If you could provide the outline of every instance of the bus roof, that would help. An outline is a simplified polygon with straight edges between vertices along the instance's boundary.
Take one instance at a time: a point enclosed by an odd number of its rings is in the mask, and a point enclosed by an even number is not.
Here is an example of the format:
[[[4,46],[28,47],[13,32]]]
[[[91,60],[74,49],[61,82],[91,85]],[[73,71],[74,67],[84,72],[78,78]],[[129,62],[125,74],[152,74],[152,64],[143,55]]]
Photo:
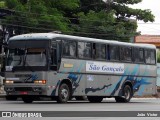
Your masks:
[[[109,44],[114,44],[118,45],[131,46],[138,47],[149,48],[156,49],[156,46],[151,44],[147,44],[135,43],[119,42],[120,41],[110,40],[99,39],[93,38],[83,37],[68,35],[61,34],[51,33],[33,33],[29,34],[24,34],[15,36],[10,38],[9,41],[20,40],[49,40],[55,38],[64,40],[67,39],[71,39],[83,41],[92,42],[104,43]]]

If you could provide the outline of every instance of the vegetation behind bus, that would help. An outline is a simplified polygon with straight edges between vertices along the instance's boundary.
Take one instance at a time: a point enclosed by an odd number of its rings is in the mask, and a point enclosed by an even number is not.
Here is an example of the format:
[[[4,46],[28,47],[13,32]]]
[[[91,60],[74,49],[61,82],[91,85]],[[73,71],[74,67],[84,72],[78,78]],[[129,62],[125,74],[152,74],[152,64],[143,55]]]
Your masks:
[[[129,17],[134,17],[138,20],[142,20],[145,22],[154,22],[154,16],[148,8],[147,10],[135,9],[128,7],[129,4],[136,4],[142,1],[140,0],[125,1],[119,0],[107,0],[106,4],[103,0],[95,0],[55,0],[13,0],[1,0],[1,8],[12,10],[10,11],[14,13],[11,15],[6,17],[2,22],[3,27],[7,29],[11,37],[15,34],[15,35],[20,34],[31,32],[48,32],[56,30],[62,31],[63,33],[68,34],[98,38],[108,39],[112,39],[122,41],[129,41],[131,37],[136,35],[139,33],[136,33],[137,25],[136,21],[130,20]]]

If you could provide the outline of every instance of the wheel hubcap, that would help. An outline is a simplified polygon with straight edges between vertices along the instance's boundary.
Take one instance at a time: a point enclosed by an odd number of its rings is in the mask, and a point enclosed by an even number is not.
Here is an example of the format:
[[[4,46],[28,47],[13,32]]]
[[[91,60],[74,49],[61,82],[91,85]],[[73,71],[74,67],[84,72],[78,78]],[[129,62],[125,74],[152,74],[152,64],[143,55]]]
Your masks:
[[[61,91],[61,95],[63,99],[66,99],[68,97],[68,93],[67,89],[62,89]]]
[[[130,97],[130,92],[127,88],[125,91],[124,97],[125,96],[126,99],[129,99]]]

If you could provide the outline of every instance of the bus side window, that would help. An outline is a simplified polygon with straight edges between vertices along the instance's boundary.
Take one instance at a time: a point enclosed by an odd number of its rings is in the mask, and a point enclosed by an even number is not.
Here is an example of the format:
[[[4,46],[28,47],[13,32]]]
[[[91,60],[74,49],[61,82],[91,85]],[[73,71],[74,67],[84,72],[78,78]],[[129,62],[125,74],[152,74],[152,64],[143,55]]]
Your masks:
[[[118,61],[120,57],[120,56],[119,52],[120,54],[119,50],[119,46],[114,45],[110,45],[109,48],[110,56],[110,60],[113,60]]]
[[[131,56],[132,54],[132,48],[130,47],[121,47],[120,50],[120,57],[122,61],[131,62],[132,58]]]
[[[144,63],[144,50],[140,48],[139,50],[139,54],[140,62],[143,63]]]
[[[154,50],[146,49],[145,52],[145,62],[148,64],[155,64],[155,54]]]
[[[146,49],[145,52],[145,62],[148,64],[152,63],[151,62],[151,57],[150,50]]]
[[[155,57],[156,53],[154,50],[151,50],[151,64],[156,64],[156,55]]]
[[[131,47],[127,47],[125,53],[126,60],[131,62],[132,60],[132,48]]]
[[[120,47],[120,58],[123,62],[125,59],[124,55],[125,51],[125,48],[124,47]]]
[[[133,51],[133,59],[135,63],[144,63],[144,50],[141,48],[134,48]]]
[[[138,48],[134,48],[133,51],[133,61],[135,62],[139,62],[139,53],[138,55],[139,51]]]
[[[76,56],[76,41],[63,41],[63,55],[64,57],[68,57],[75,58]]]
[[[107,53],[106,55],[107,52],[106,49],[106,45],[104,44],[97,44],[96,42],[96,59],[102,60],[106,60]]]
[[[92,54],[91,50],[92,46],[91,48],[91,43],[85,42],[78,42],[78,57],[81,58],[85,58],[89,59],[92,58]]]

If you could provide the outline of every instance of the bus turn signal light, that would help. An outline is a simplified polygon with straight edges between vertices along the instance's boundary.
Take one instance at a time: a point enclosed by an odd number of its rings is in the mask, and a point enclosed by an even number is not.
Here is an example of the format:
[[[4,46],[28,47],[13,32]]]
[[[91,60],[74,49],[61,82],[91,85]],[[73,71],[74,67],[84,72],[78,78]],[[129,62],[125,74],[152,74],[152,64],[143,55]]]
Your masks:
[[[39,84],[46,84],[46,80],[35,80],[34,83]]]

